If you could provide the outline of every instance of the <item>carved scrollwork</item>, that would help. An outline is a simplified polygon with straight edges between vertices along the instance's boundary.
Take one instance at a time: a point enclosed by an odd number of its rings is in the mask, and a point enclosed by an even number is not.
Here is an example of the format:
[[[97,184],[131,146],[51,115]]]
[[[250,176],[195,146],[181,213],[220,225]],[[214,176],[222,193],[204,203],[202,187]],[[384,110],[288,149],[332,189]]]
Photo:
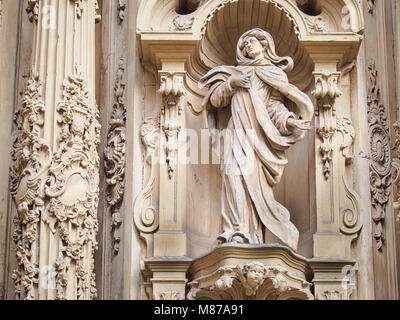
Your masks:
[[[325,178],[328,179],[330,175],[333,150],[332,138],[336,131],[336,111],[334,106],[336,99],[342,94],[338,87],[338,80],[340,76],[340,73],[326,73],[314,72],[315,80],[315,89],[311,94],[317,99],[318,109],[316,113],[319,119],[319,126],[317,131],[322,141],[320,148],[321,156],[322,154],[323,171]]]
[[[41,138],[44,121],[45,106],[42,96],[42,84],[37,73],[33,70],[28,81],[26,90],[23,97],[21,108],[16,111],[14,118],[15,129],[13,142],[12,159],[12,164],[10,168],[11,186],[11,193],[17,208],[18,216],[14,218],[15,231],[13,237],[16,247],[18,269],[13,272],[13,280],[15,285],[16,299],[33,299],[37,297],[39,271],[39,258],[38,254],[39,242],[39,226],[45,205],[44,185],[52,157],[52,153],[49,146],[45,140]]]
[[[385,239],[383,225],[385,219],[387,207],[391,193],[390,189],[392,182],[392,175],[390,146],[389,135],[389,129],[387,121],[387,111],[384,105],[381,103],[380,90],[378,83],[378,73],[375,64],[372,60],[368,66],[369,84],[368,97],[367,101],[368,105],[368,114],[370,145],[370,176],[371,194],[373,210],[372,217],[375,224],[374,237],[376,239],[377,249],[381,250],[384,244]]]
[[[59,116],[58,122],[61,129],[58,142],[58,149],[54,155],[45,189],[46,195],[49,199],[49,204],[46,208],[43,220],[49,227],[53,234],[59,234],[59,257],[54,266],[57,273],[57,292],[56,299],[65,300],[68,287],[76,287],[76,299],[94,299],[96,295],[94,264],[94,252],[97,248],[96,236],[98,229],[97,215],[99,172],[99,159],[97,151],[97,147],[100,140],[100,125],[98,121],[98,109],[96,104],[89,104],[89,94],[85,77],[77,65],[74,74],[69,76],[64,82],[63,100],[58,104],[57,109]],[[75,272],[73,276],[69,271],[72,267]],[[71,279],[75,279],[73,284]]]
[[[292,274],[284,268],[279,266],[266,266],[259,262],[255,261],[242,266],[226,266],[220,268],[213,274],[189,283],[191,289],[188,295],[188,299],[192,300],[199,299],[208,299],[239,300],[251,299],[262,300],[276,300],[292,298],[303,299],[313,299],[310,289],[311,284]]]
[[[145,161],[148,166],[150,166],[150,175],[143,189],[138,196],[135,203],[134,212],[134,216],[135,224],[140,233],[150,234],[156,231],[159,225],[159,215],[157,210],[152,202],[152,195],[155,189],[156,173],[156,155],[155,153],[157,149],[159,141],[160,126],[160,122],[158,118],[147,118],[145,121],[141,129],[141,137],[145,150]]]
[[[126,145],[126,107],[124,101],[125,84],[123,83],[123,79],[125,68],[125,61],[121,58],[114,88],[115,100],[111,114],[107,138],[107,146],[105,150],[105,169],[107,178],[106,182],[108,186],[107,191],[107,202],[112,214],[112,219],[113,239],[114,243],[113,248],[115,254],[118,254],[119,250],[120,237],[119,229],[122,223],[122,218],[120,213],[120,209],[122,205],[125,191]]]

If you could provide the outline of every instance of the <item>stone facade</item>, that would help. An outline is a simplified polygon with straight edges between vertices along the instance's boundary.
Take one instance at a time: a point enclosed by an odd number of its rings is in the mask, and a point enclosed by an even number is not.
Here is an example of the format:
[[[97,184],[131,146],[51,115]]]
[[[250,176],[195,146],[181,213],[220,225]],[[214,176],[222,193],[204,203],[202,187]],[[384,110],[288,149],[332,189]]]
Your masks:
[[[0,0],[0,145],[4,152],[0,167],[0,299],[94,299],[173,300],[194,299],[309,300],[399,299],[400,271],[400,150],[400,6],[397,0],[378,1],[356,0],[167,0]],[[266,83],[275,90],[273,94],[289,110],[294,130],[302,130],[285,153],[287,160],[279,164],[283,175],[277,175],[278,166],[267,167],[272,176],[279,179],[252,189],[248,186],[258,179],[239,174],[235,186],[246,179],[244,190],[259,190],[271,204],[273,199],[287,209],[291,221],[273,220],[277,205],[270,209],[270,218],[262,220],[265,212],[252,192],[228,192],[223,172],[224,131],[231,123],[233,99],[240,99],[235,90],[253,90],[254,82],[228,78],[247,63],[249,73],[255,64],[237,60],[240,36],[255,28],[266,31],[274,41],[260,41],[266,51],[274,44],[276,53],[261,59],[257,66],[272,64],[280,76]],[[246,241],[243,227],[257,220],[258,241]],[[239,215],[249,220],[243,224],[235,222],[234,209],[244,203]],[[225,94],[219,96],[221,108],[214,108],[218,80]],[[218,237],[229,228],[235,235],[222,244]],[[284,121],[279,133],[286,137],[291,134]],[[209,70],[216,70],[214,82],[206,81]],[[231,209],[230,219],[222,220],[228,202]],[[254,101],[242,94],[245,106],[256,105]]]

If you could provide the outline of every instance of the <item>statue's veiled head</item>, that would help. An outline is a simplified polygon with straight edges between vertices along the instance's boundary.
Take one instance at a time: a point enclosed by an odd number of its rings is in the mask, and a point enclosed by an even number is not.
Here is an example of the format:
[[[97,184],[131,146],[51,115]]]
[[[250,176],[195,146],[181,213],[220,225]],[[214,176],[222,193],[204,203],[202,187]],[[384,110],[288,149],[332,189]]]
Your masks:
[[[289,57],[281,57],[276,54],[274,41],[271,35],[267,32],[259,28],[255,28],[246,32],[239,38],[237,49],[237,60],[239,65],[264,65],[271,63],[276,66],[287,72],[293,70],[293,60]]]

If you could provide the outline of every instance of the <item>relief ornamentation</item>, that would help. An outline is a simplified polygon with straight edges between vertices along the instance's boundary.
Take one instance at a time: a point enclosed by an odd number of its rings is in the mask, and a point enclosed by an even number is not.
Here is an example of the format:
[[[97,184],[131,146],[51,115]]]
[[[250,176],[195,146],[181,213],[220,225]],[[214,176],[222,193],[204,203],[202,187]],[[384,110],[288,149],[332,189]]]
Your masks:
[[[179,15],[180,16],[175,17],[173,21],[173,24],[174,26],[170,28],[172,32],[174,30],[181,31],[187,31],[191,29],[193,25],[194,21],[194,17],[193,17],[189,19],[188,17]]]
[[[114,254],[118,254],[121,237],[119,229],[123,221],[120,212],[124,197],[125,189],[126,150],[126,106],[124,102],[125,85],[123,80],[125,69],[125,59],[120,59],[119,68],[117,72],[117,77],[114,89],[115,101],[111,114],[107,138],[107,146],[105,150],[105,165],[107,189],[107,203],[112,213],[113,247]]]
[[[149,169],[150,173],[144,187],[136,199],[134,209],[134,219],[136,227],[140,233],[142,239],[144,240],[147,247],[144,251],[152,249],[148,246],[151,241],[149,238],[159,227],[159,213],[153,198],[153,194],[156,187],[156,174],[158,167],[156,164],[159,140],[160,130],[160,122],[159,118],[149,118],[145,120],[140,132],[142,143],[144,147],[145,155],[144,153],[145,164]],[[149,252],[145,255],[149,256]]]
[[[79,66],[76,66],[74,74],[69,76],[64,82],[63,100],[57,106],[59,130],[58,149],[54,155],[45,189],[46,195],[49,199],[49,204],[46,209],[43,220],[49,227],[52,233],[59,236],[59,256],[54,266],[57,273],[57,293],[56,298],[60,300],[67,299],[67,288],[76,288],[76,299],[95,299],[97,294],[94,269],[94,255],[97,248],[96,236],[98,229],[97,210],[99,189],[99,158],[97,150],[100,139],[100,125],[98,119],[99,115],[96,103],[89,103],[89,94],[85,78],[81,71]],[[70,283],[72,278],[75,283]],[[71,275],[72,270],[76,271]]]
[[[317,100],[318,107],[316,114],[319,120],[319,124],[317,131],[322,141],[320,148],[321,156],[322,154],[323,172],[326,180],[330,177],[331,171],[331,166],[334,146],[333,145],[332,138],[336,131],[336,110],[334,106],[336,99],[342,94],[338,87],[338,80],[340,76],[340,73],[326,73],[314,72],[316,84],[315,85],[315,90],[311,93]]]
[[[52,153],[46,141],[41,138],[44,121],[45,106],[42,94],[42,84],[37,73],[33,70],[27,83],[27,87],[23,97],[21,108],[16,111],[14,118],[15,129],[13,138],[12,163],[10,170],[10,191],[16,205],[18,215],[14,219],[15,231],[13,237],[16,247],[16,253],[18,265],[18,269],[13,272],[13,280],[15,284],[16,299],[36,299],[38,293],[39,259],[40,223],[45,207],[44,185],[47,177],[47,171],[50,165]]]
[[[26,11],[28,15],[29,21],[33,23],[33,22],[37,23],[38,22],[39,14],[39,0],[28,0]]]
[[[163,292],[159,294],[158,300],[168,300],[172,301],[179,300],[184,300],[181,294],[176,291],[166,291],[168,292]]]
[[[160,72],[160,81],[161,83],[159,92],[162,96],[162,116],[164,120],[162,126],[164,132],[166,137],[166,146],[165,150],[166,154],[166,160],[168,168],[168,175],[170,179],[172,179],[177,162],[178,140],[178,136],[181,129],[181,125],[178,117],[182,114],[181,98],[184,94],[183,83],[183,79],[184,73],[174,72]]]
[[[188,295],[189,300],[203,299],[228,300],[284,300],[290,298],[294,298],[308,300],[312,300],[313,296],[310,290],[311,284],[292,274],[284,268],[279,266],[266,266],[260,262],[256,261],[242,266],[227,266],[219,268],[216,272],[211,275],[200,278],[190,283],[191,290]]]
[[[127,5],[126,0],[118,0],[118,16],[121,23],[125,20],[125,12]]]
[[[387,110],[381,101],[380,90],[378,82],[378,72],[374,62],[370,62],[368,66],[369,84],[367,105],[368,103],[368,114],[370,145],[370,176],[371,194],[373,210],[372,217],[375,225],[374,236],[377,245],[377,249],[381,251],[385,241],[383,224],[385,220],[387,207],[391,193],[390,188],[392,184],[391,153],[389,137],[389,128],[387,118]]]
[[[368,13],[373,15],[375,13],[376,3],[375,5],[375,0],[367,0],[366,3],[367,3],[367,7]]]
[[[329,32],[329,26],[325,20],[322,16],[318,16],[314,17],[310,16],[305,16],[305,19],[307,23],[307,25],[310,30],[310,31],[315,32],[321,33],[322,32]]]

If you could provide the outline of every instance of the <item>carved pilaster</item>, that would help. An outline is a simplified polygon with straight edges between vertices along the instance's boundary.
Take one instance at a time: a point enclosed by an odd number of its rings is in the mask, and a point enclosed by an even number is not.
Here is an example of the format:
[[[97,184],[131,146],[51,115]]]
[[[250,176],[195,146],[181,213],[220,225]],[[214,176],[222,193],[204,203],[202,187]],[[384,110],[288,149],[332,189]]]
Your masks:
[[[107,136],[107,146],[105,150],[105,168],[106,172],[108,189],[107,196],[107,202],[112,215],[113,248],[114,254],[118,254],[121,237],[119,229],[123,221],[120,211],[123,202],[125,190],[126,143],[126,107],[124,100],[125,85],[123,80],[125,69],[125,61],[121,58],[117,75],[114,89],[115,101],[113,106],[109,123],[109,128]]]
[[[16,247],[18,269],[14,271],[12,277],[15,284],[16,299],[35,299],[38,295],[39,273],[40,222],[45,209],[45,202],[44,185],[47,178],[47,173],[52,157],[52,153],[48,144],[43,138],[43,132],[45,105],[42,95],[43,88],[37,72],[33,70],[28,81],[21,108],[16,111],[14,119],[15,126],[12,156],[12,164],[10,169],[11,183],[10,190],[17,208],[18,216],[14,218],[15,231],[13,237]]]
[[[328,179],[331,173],[331,167],[333,148],[332,138],[336,130],[336,117],[335,100],[342,94],[338,88],[338,80],[340,76],[339,72],[330,73],[314,72],[316,84],[315,85],[315,89],[312,93],[317,100],[318,108],[316,114],[319,121],[319,125],[317,131],[322,141],[320,149],[323,165],[323,173],[326,179]]]
[[[376,69],[375,62],[370,61],[368,67],[369,82],[368,95],[368,115],[370,146],[370,176],[371,194],[373,210],[372,217],[374,224],[374,236],[377,245],[377,249],[381,250],[385,241],[385,237],[383,225],[385,220],[386,210],[388,204],[391,191],[392,178],[391,159],[391,154],[389,136],[389,127],[387,119],[387,112],[386,107],[381,103],[380,89],[378,83],[378,70]]]
[[[96,14],[96,0],[86,0],[74,1],[74,5],[61,5],[57,0],[42,1],[28,1],[27,11],[34,26],[32,61],[32,70],[23,99],[22,105],[16,110],[11,171],[11,191],[17,210],[17,216],[14,220],[15,226],[14,240],[16,244],[18,268],[13,274],[17,299],[94,299],[96,295],[94,264],[94,254],[97,247],[96,235],[98,230],[97,217],[99,174],[99,158],[97,150],[100,139],[99,111],[94,98],[95,77],[94,62],[94,37]],[[42,28],[42,21],[46,20],[44,6],[51,6],[57,19],[56,32],[51,28]],[[65,79],[58,76],[65,73]]]

